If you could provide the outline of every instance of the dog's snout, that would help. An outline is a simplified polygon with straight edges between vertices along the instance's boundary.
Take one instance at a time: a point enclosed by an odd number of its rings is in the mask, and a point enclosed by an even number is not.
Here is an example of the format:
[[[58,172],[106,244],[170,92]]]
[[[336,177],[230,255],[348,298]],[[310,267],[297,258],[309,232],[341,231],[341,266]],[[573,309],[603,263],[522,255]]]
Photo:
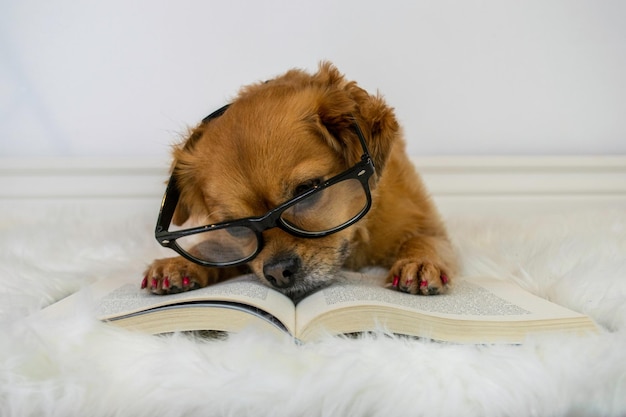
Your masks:
[[[283,289],[293,286],[297,275],[301,267],[301,262],[299,257],[291,256],[292,257],[279,258],[271,260],[263,266],[263,271],[264,275],[268,282],[270,282],[275,287]]]

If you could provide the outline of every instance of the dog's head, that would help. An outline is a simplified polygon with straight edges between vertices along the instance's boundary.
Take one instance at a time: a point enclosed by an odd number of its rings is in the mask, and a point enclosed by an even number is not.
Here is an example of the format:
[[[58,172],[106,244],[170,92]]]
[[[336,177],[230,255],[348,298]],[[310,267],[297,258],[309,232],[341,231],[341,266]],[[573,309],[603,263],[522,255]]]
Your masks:
[[[393,142],[399,138],[399,127],[392,110],[381,97],[370,95],[355,83],[347,81],[330,63],[322,63],[317,73],[309,74],[299,70],[292,70],[273,80],[244,87],[238,96],[223,114],[194,128],[186,141],[174,149],[174,169],[180,191],[180,199],[174,217],[174,223],[181,224],[191,218],[202,224],[212,224],[244,218],[260,216],[318,183],[341,173],[359,161],[363,150],[353,124],[358,123],[372,158],[377,173],[370,182],[370,188],[375,189],[377,177],[382,174]],[[336,233],[320,238],[297,237],[279,228],[268,229],[262,233],[264,246],[257,256],[248,263],[253,272],[261,279],[295,299],[327,285],[350,254],[352,241],[359,228],[358,223]]]

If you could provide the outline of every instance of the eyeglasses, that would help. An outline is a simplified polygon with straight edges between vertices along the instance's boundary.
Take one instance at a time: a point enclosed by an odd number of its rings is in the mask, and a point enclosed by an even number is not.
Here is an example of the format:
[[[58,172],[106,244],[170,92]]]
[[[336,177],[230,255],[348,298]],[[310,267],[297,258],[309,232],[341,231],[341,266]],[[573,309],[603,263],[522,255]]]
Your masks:
[[[340,231],[354,224],[368,212],[372,204],[369,181],[375,170],[359,125],[354,121],[353,126],[363,150],[360,161],[347,170],[323,182],[312,184],[310,188],[259,217],[253,217],[172,231],[169,230],[174,213],[180,197],[175,174],[170,177],[162,202],[155,231],[155,238],[161,245],[172,249],[188,260],[204,266],[219,267],[235,266],[250,261],[262,250],[264,243],[262,232],[277,227],[294,236],[305,238],[321,238]],[[227,110],[228,104],[203,119],[202,123],[207,123],[211,120],[222,115]]]

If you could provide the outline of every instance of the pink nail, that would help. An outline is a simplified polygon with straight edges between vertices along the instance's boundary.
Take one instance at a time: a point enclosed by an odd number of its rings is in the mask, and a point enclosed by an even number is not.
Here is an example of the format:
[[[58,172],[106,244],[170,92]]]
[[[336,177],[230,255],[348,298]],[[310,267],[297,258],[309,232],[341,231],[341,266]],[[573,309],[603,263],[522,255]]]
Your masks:
[[[190,284],[190,278],[188,276],[184,276],[186,277],[183,277],[182,282],[183,286],[189,286]]]
[[[441,279],[443,284],[446,285],[449,281],[449,279],[445,274],[441,274]]]
[[[154,289],[158,288],[157,287],[157,279],[155,278],[152,279],[151,287]]]
[[[145,276],[142,281],[141,285],[141,289],[145,289],[147,286],[148,281],[148,277],[146,276]]]
[[[428,287],[428,283],[427,281],[423,281],[421,282],[420,283],[420,288],[424,288]]]
[[[169,289],[170,285],[170,282],[169,277],[165,277],[162,285],[163,289]]]
[[[393,288],[397,288],[399,284],[400,278],[400,277],[396,275],[396,276],[393,277],[392,286]]]

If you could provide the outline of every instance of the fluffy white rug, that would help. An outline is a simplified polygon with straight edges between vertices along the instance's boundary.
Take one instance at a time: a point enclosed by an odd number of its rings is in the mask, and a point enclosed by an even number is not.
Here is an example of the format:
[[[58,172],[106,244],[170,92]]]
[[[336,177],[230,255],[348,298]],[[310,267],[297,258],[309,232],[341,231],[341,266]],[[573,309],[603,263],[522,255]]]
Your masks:
[[[41,215],[4,208],[0,222],[0,416],[247,416],[626,416],[626,213],[603,211],[518,218],[452,217],[448,225],[462,258],[464,273],[489,275],[516,282],[535,293],[593,317],[604,329],[597,335],[584,337],[546,335],[532,338],[522,345],[468,346],[376,336],[353,340],[333,338],[302,346],[250,330],[224,341],[195,340],[181,335],[158,337],[132,333],[99,323],[88,315],[88,305],[63,320],[34,320],[32,315],[39,309],[93,281],[121,274],[139,285],[142,269],[151,258],[164,254],[152,239],[154,212],[123,214],[108,207],[50,210]]]

